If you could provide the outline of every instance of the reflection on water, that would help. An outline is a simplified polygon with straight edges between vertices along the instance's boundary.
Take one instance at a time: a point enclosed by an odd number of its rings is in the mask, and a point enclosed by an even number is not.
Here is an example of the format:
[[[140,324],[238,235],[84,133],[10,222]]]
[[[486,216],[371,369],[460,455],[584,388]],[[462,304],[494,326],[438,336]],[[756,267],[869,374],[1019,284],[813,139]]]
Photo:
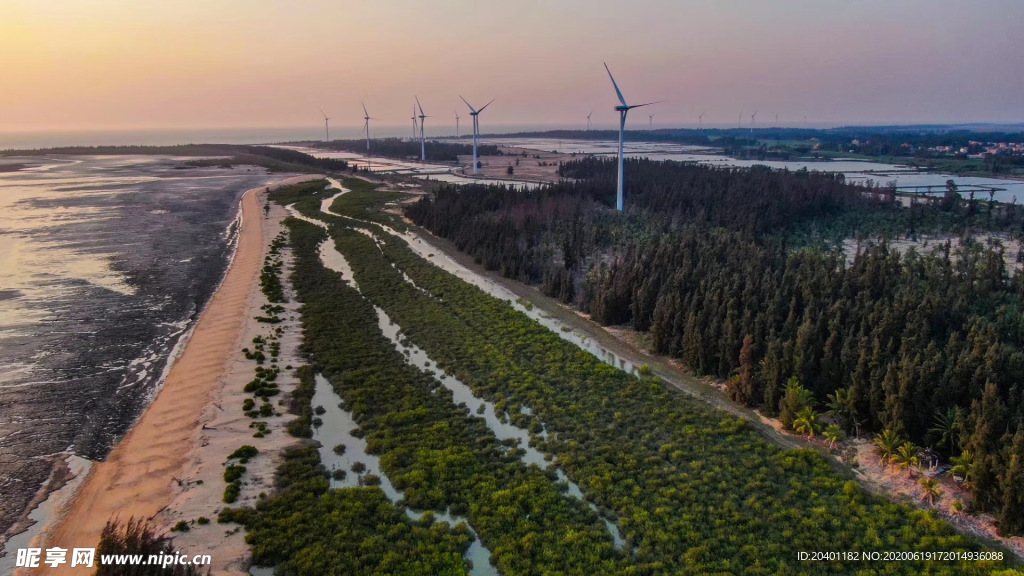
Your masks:
[[[34,156],[4,158],[7,171],[0,171],[0,411],[0,532],[4,531],[27,504],[50,473],[54,461],[46,456],[68,451],[90,459],[100,459],[134,421],[156,391],[172,355],[223,274],[234,241],[240,193],[277,178],[255,168],[189,168],[182,165],[185,158],[161,156]]]

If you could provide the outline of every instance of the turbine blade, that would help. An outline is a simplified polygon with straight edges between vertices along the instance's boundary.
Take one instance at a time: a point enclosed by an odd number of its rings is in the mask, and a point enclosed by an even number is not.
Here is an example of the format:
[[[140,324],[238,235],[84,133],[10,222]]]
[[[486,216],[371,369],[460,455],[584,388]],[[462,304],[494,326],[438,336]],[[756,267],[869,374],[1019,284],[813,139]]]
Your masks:
[[[367,116],[368,118],[368,111],[366,110],[365,103],[361,103],[364,111],[364,116]]]
[[[465,98],[460,95],[460,97],[471,111],[473,113],[477,113],[476,109],[473,108]]]
[[[419,108],[420,114],[422,117],[424,114],[423,109],[418,99],[418,97],[414,97],[416,98],[416,103]]]
[[[642,104],[628,106],[628,109],[631,109],[646,106],[662,103],[664,101],[656,101],[654,102],[650,102]]]
[[[489,102],[485,105],[486,106],[481,107],[478,113],[482,112],[485,108],[495,101],[495,99],[493,99]]]
[[[606,63],[604,65],[612,82],[618,97],[620,101],[623,106],[628,106],[620,89],[619,88]]]

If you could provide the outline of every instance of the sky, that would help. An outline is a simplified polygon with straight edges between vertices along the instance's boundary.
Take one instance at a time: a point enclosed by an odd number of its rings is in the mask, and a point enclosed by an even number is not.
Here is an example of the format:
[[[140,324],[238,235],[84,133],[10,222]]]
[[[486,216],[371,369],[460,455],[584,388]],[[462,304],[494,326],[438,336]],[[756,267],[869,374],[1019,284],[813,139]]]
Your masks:
[[[736,125],[741,113],[745,127],[756,110],[758,125],[804,125],[1024,122],[1024,0],[704,0],[429,0],[288,0],[45,0],[0,0],[0,131],[322,126],[321,107],[337,128],[362,126],[362,100],[378,125],[409,126],[413,96],[418,95],[428,116],[426,133],[452,133],[456,110],[469,122],[459,95],[478,105],[497,99],[481,117],[481,126],[583,126],[590,111],[597,127],[614,127],[616,98],[601,62],[607,62],[630,102],[665,101],[630,114],[630,128],[644,128],[652,111],[655,126],[692,126],[701,112],[707,125]]]

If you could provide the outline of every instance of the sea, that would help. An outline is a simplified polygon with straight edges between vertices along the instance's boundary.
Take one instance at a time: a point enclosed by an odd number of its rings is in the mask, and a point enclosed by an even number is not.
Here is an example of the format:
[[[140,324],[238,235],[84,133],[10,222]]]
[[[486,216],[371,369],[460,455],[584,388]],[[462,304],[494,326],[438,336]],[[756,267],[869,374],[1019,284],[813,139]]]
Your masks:
[[[163,156],[0,156],[0,532],[4,539],[61,460],[100,460],[137,419],[156,393],[171,362],[221,279],[231,258],[238,228],[239,199],[246,190],[287,177],[257,167],[197,168],[186,166],[187,158]]]

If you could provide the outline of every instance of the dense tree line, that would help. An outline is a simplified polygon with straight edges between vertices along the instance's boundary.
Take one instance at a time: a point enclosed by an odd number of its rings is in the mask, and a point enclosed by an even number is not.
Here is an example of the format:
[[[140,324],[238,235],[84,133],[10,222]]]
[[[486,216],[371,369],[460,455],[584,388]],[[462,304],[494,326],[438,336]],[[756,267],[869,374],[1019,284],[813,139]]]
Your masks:
[[[791,242],[810,224],[830,233],[856,222],[881,221],[905,233],[932,226],[1014,228],[1020,224],[1012,207],[993,205],[981,210],[966,200],[899,208],[887,200],[885,191],[865,190],[826,176],[757,170],[742,171],[667,164],[655,167],[636,161],[626,168],[632,182],[625,216],[608,211],[613,188],[611,163],[589,160],[567,164],[564,175],[582,179],[530,193],[497,188],[443,189],[407,209],[408,216],[507,276],[540,284],[545,293],[575,304],[605,325],[627,324],[650,335],[656,352],[680,358],[696,372],[728,379],[733,399],[794,422],[785,398],[791,378],[812,394],[809,408],[829,411],[850,433],[890,431],[919,444],[935,446],[955,458],[968,458],[966,479],[979,509],[997,514],[1003,533],[1020,533],[1024,516],[1023,442],[1014,442],[1024,429],[1024,313],[1024,276],[1008,271],[1002,247],[970,242],[955,250],[947,243],[926,254],[913,250],[901,254],[885,243],[865,243],[846,253]]]
[[[348,219],[325,217],[334,223],[332,237],[354,270],[361,292],[402,327],[403,335],[428,352],[439,365],[504,410],[508,419],[535,432],[530,443],[547,453],[579,484],[585,496],[614,517],[634,552],[623,573],[719,573],[755,568],[766,573],[845,573],[865,567],[837,564],[807,565],[793,561],[793,550],[894,546],[907,550],[976,547],[929,513],[915,511],[872,496],[834,472],[824,458],[811,451],[780,451],[743,422],[668,390],[656,380],[631,376],[609,367],[511,308],[413,254],[402,242],[374,225],[368,227],[377,239],[345,228],[358,225]],[[889,564],[883,570],[893,573],[989,571],[990,565]],[[308,216],[318,217],[318,201],[298,204]],[[562,547],[561,552],[579,562],[575,547]],[[514,565],[500,565],[504,574],[522,573]],[[522,540],[509,552],[525,553]],[[591,566],[585,573],[603,572]],[[547,560],[535,570],[549,567]]]
[[[421,159],[421,141],[402,138],[384,138],[382,139],[372,139],[370,143],[370,150],[373,155],[401,159]],[[458,162],[458,156],[472,155],[473,148],[471,144],[444,142],[433,140],[426,140],[425,145],[426,160],[434,162]],[[367,149],[365,139],[355,139],[351,140],[332,140],[328,142],[317,141],[308,143],[308,145],[320,149],[344,151],[358,153],[365,153]],[[479,156],[496,156],[502,154],[498,146],[489,144],[482,144],[478,146]]]

